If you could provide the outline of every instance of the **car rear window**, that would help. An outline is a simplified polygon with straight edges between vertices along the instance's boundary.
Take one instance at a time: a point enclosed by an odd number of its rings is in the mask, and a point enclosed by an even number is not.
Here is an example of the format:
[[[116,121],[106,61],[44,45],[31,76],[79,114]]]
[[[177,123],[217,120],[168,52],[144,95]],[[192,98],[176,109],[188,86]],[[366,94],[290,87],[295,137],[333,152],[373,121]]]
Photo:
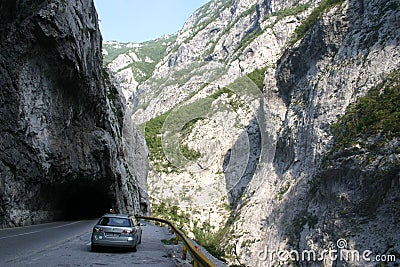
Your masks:
[[[99,220],[98,224],[103,226],[107,226],[124,227],[131,227],[131,223],[129,219],[125,218],[109,217],[103,217]]]

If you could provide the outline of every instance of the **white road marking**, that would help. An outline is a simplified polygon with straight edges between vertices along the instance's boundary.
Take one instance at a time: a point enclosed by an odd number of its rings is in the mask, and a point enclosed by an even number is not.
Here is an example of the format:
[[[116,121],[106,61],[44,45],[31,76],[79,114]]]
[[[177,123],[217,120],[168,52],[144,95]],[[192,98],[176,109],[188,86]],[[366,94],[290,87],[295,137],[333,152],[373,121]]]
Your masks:
[[[15,229],[32,228],[42,226],[54,224],[57,224],[57,222],[48,222],[50,223],[46,223],[34,225],[19,226],[15,227],[8,227],[0,229],[0,233],[2,231],[12,230],[10,229]]]
[[[74,222],[59,226],[52,227],[40,230],[28,232],[26,233],[17,234],[3,237],[0,238],[0,240],[15,237],[22,236],[36,233],[43,232],[48,230],[60,228],[68,226],[79,223],[81,221],[76,221],[78,222]]]

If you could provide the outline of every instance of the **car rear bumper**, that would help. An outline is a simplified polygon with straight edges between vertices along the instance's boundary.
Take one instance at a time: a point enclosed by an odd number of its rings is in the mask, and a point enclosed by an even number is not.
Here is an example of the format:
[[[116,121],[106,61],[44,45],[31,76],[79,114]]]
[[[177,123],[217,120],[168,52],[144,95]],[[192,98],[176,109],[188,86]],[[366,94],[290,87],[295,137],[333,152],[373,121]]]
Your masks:
[[[96,246],[115,247],[132,247],[136,245],[137,243],[136,237],[113,238],[109,238],[102,236],[100,236],[92,235],[91,242],[92,245]]]

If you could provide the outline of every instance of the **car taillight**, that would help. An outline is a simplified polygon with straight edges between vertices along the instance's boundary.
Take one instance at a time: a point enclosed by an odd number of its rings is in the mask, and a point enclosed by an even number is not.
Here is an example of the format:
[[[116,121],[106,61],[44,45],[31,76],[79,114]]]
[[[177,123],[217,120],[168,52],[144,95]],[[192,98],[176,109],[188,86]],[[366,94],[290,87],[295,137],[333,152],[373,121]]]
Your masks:
[[[123,232],[123,234],[134,234],[136,231],[136,229],[128,230],[124,229]]]
[[[103,229],[99,227],[94,227],[93,230],[93,232],[102,233],[103,231]]]

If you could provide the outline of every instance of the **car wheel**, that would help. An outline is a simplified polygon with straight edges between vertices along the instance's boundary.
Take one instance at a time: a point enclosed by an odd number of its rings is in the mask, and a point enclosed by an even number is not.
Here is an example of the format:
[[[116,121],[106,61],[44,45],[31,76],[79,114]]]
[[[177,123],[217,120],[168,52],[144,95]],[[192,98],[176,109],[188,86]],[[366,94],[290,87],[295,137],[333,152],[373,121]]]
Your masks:
[[[131,249],[132,252],[137,252],[137,245],[135,244]]]

